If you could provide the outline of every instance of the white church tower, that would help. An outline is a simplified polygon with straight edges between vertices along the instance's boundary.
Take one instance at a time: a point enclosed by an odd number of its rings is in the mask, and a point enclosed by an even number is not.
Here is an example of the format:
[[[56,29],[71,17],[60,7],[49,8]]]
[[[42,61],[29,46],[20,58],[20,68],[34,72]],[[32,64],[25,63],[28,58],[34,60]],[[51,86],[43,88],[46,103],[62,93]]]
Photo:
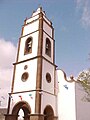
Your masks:
[[[9,93],[8,111],[5,117],[5,120],[18,120],[19,111],[22,110],[24,114],[24,120],[56,120],[58,119],[57,110],[57,90],[56,85],[57,87],[57,82],[55,78],[56,65],[55,64],[55,46],[54,33],[54,29],[51,22],[46,16],[45,12],[43,11],[41,7],[34,12],[30,18],[25,20],[23,25],[22,30],[21,36],[19,40],[17,56],[16,63],[14,63],[14,69],[13,76],[11,93]]]

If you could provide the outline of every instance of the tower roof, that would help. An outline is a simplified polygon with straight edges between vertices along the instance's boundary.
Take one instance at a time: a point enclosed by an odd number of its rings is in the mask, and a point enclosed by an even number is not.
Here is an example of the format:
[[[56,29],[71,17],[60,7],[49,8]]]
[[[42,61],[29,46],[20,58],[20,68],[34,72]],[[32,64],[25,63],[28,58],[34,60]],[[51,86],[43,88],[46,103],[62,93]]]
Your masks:
[[[30,18],[26,18],[24,21],[24,25],[25,25],[31,22],[31,20],[32,22],[34,17],[34,20],[38,18],[37,16],[41,13],[42,13],[44,17],[43,18],[47,21],[49,25],[52,25],[52,23],[46,16],[45,10],[44,12],[41,6],[38,8],[37,9],[35,12],[34,10]]]
[[[45,12],[45,10],[44,12],[41,6],[35,11],[34,10],[32,16],[34,16],[42,12],[45,16],[46,15]]]

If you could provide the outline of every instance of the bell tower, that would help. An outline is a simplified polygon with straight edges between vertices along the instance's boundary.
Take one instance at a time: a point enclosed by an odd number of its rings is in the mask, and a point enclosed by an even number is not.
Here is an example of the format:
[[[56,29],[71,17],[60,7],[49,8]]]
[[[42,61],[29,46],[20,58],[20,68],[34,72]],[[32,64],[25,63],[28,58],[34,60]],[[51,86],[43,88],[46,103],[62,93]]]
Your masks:
[[[5,119],[8,120],[16,120],[18,119],[19,111],[22,109],[24,116],[23,115],[24,120],[56,120],[58,119],[57,114],[57,91],[56,86],[57,82],[55,76],[56,65],[55,64],[55,46],[54,33],[54,29],[51,22],[46,16],[45,12],[43,11],[41,7],[34,12],[33,12],[31,17],[25,19],[24,24],[22,28],[21,36],[19,40],[17,56],[16,62],[14,64],[14,68],[12,84],[11,93],[9,93],[8,111],[7,112]]]

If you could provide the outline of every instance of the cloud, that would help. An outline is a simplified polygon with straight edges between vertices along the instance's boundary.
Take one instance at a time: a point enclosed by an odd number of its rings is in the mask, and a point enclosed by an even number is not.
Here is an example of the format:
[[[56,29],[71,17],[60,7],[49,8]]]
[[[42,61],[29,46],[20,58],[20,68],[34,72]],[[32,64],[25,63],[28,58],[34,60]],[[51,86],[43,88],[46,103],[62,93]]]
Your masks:
[[[4,39],[0,39],[0,57],[4,59],[0,59],[0,68],[11,68],[12,66],[12,61],[14,61],[15,60],[16,48],[13,43],[12,43],[9,41],[5,41]]]
[[[0,107],[6,107],[7,106],[8,94],[9,93],[11,88],[10,89],[11,85],[12,79],[13,68],[12,63],[15,62],[16,50],[16,46],[15,48],[14,44],[9,41],[5,41],[4,39],[0,39],[0,96],[1,106]],[[5,99],[3,99],[4,96]]]
[[[88,4],[84,7],[81,19],[82,25],[85,27],[90,27],[90,9]]]
[[[77,6],[78,11],[81,12],[81,16],[80,21],[83,27],[86,28],[90,27],[90,0],[76,0]]]
[[[86,3],[84,2],[88,0],[76,0],[76,2],[77,8],[83,7],[82,6]]]

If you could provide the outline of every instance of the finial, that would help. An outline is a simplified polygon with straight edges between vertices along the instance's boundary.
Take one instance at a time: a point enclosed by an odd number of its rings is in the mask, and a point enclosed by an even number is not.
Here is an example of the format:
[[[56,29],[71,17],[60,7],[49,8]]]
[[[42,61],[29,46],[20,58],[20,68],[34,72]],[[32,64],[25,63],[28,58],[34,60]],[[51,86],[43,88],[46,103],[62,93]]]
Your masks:
[[[27,16],[26,19],[24,21],[24,26],[26,24]]]
[[[42,7],[40,3],[39,5],[38,5],[41,11],[42,11]]]
[[[33,12],[34,13],[35,13],[34,9]]]
[[[73,80],[74,78],[73,74],[72,76],[71,74],[70,79]]]
[[[41,4],[37,5],[40,7],[38,8],[41,8]]]

